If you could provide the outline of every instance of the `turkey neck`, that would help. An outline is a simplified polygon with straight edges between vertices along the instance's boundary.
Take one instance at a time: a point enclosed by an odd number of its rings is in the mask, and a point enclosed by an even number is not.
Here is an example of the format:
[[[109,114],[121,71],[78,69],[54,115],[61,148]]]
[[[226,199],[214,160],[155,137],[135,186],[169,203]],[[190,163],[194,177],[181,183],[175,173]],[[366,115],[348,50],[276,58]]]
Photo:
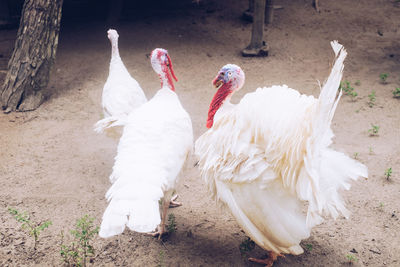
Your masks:
[[[165,87],[175,92],[175,88],[174,85],[171,75],[168,70],[168,68],[165,64],[164,66],[163,64],[161,73],[159,75],[161,82],[161,88],[163,88]]]
[[[120,57],[118,47],[118,39],[111,39],[110,42],[111,42],[112,50],[112,60],[115,59],[120,59]]]
[[[208,114],[207,122],[206,126],[208,127],[206,128],[211,128],[213,126],[213,122],[215,114],[228,99],[228,102],[233,92],[230,82],[226,84],[223,84],[218,90],[214,96],[211,102]]]

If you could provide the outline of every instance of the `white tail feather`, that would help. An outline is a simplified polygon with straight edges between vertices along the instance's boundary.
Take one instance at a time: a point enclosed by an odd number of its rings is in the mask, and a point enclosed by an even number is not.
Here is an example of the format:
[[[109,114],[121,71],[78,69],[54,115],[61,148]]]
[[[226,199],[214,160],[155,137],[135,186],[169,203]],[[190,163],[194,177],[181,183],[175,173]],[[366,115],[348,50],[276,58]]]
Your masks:
[[[338,97],[337,94],[338,90],[342,78],[344,65],[344,61],[347,55],[347,53],[343,46],[336,41],[332,41],[331,44],[336,56],[335,61],[330,74],[321,91],[318,101],[318,105],[316,123],[314,129],[315,136],[322,137],[316,139],[320,141],[326,140],[327,134],[330,130],[330,125],[338,103],[340,99],[342,92],[340,91]]]
[[[308,175],[311,179],[311,185],[308,179],[302,179],[298,186],[297,192],[302,192],[302,199],[306,199],[310,202],[307,217],[307,226],[310,228],[322,222],[321,212],[325,212],[335,218],[341,213],[347,218],[351,214],[345,207],[344,202],[339,193],[340,189],[350,190],[350,181],[355,180],[359,177],[368,177],[367,167],[343,154],[328,148],[331,143],[333,135],[332,131],[330,127],[336,108],[342,93],[337,94],[342,76],[344,65],[344,60],[347,55],[347,51],[336,41],[332,41],[331,45],[335,53],[336,58],[330,74],[320,93],[313,129],[313,133],[308,146],[308,156],[306,162],[306,167]]]
[[[320,188],[320,192],[316,197],[318,204],[322,207],[322,211],[336,219],[340,213],[346,218],[350,217],[350,212],[345,207],[345,203],[340,194],[340,190],[349,190],[351,186],[350,182],[360,177],[368,177],[368,171],[365,165],[350,158],[344,154],[330,149],[325,149],[321,156],[321,164],[318,171],[321,178],[319,184]],[[322,217],[320,217],[321,211],[311,200],[308,214],[307,215],[307,226],[310,228],[322,222]]]
[[[154,231],[161,221],[160,217],[158,201],[155,201],[151,199],[130,200],[114,198],[110,201],[109,205],[104,213],[99,233],[99,237],[105,238],[117,235],[123,232],[127,225],[131,230],[144,233]]]

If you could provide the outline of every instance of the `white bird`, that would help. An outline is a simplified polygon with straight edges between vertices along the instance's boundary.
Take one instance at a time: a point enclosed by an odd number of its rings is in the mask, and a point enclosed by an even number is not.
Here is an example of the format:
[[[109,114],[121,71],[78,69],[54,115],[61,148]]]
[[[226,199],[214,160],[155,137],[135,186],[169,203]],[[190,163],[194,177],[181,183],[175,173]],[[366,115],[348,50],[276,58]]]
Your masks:
[[[104,118],[95,124],[95,132],[103,132],[112,123],[127,116],[132,111],[148,101],[142,89],[137,81],[130,75],[123,62],[119,54],[118,41],[119,36],[116,30],[111,29],[107,31],[109,40],[110,40],[112,49],[111,58],[109,69],[109,75],[103,88],[102,99],[102,105]],[[108,130],[110,134],[113,131]]]
[[[335,62],[328,79],[322,89],[319,98],[303,95],[285,85],[259,88],[254,92],[246,94],[237,105],[229,103],[232,94],[243,86],[245,77],[240,67],[230,64],[223,67],[212,83],[219,88],[211,103],[208,115],[207,126],[209,130],[199,137],[195,144],[195,153],[199,158],[199,166],[203,178],[213,196],[227,207],[248,236],[264,249],[271,252],[267,260],[250,259],[270,266],[283,253],[299,255],[304,251],[299,244],[301,240],[309,237],[311,228],[323,221],[323,215],[330,215],[336,219],[341,212],[346,218],[350,215],[338,190],[343,189],[349,190],[351,180],[368,176],[367,169],[364,165],[329,147],[333,136],[330,126],[336,108],[342,92],[337,93],[343,70],[343,62],[347,54],[344,48],[335,40],[331,44],[336,56]],[[307,204],[306,215],[302,210],[303,204]]]
[[[113,184],[106,194],[109,204],[104,213],[99,233],[100,237],[108,237],[122,233],[125,227],[138,232],[149,232],[154,230],[159,226],[155,235],[161,236],[165,231],[165,223],[168,207],[177,183],[177,180],[187,158],[192,150],[193,144],[193,135],[191,119],[182,106],[175,91],[172,78],[176,79],[173,70],[171,60],[166,50],[162,49],[155,49],[151,55],[152,66],[161,79],[161,88],[151,100],[132,112],[122,124],[124,124],[123,133],[119,142],[117,154],[110,179]],[[161,204],[161,219],[160,217],[159,200]]]

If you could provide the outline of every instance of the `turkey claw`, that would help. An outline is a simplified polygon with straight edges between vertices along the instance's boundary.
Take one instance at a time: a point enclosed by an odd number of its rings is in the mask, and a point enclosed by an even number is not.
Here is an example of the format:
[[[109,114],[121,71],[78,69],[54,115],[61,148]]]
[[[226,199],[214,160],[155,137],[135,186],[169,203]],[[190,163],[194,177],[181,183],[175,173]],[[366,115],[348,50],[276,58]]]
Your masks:
[[[177,207],[182,206],[182,203],[175,201],[178,197],[177,193],[176,195],[174,195],[171,199],[169,204],[169,208],[173,208]]]
[[[157,230],[157,231],[149,233],[147,233],[147,235],[151,235],[153,237],[158,237],[158,240],[160,240],[163,235],[167,233],[165,230],[166,229],[160,229],[163,227],[159,226]]]

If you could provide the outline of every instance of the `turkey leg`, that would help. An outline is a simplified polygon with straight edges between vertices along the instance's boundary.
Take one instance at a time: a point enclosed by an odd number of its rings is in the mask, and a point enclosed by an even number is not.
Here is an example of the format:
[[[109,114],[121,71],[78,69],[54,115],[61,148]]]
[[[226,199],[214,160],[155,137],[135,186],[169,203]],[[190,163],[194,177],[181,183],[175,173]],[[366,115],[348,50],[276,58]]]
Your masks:
[[[165,225],[167,214],[168,208],[170,204],[170,201],[166,201],[165,198],[162,203],[162,207],[161,222],[159,226],[157,227],[157,231],[149,234],[153,236],[153,237],[157,237],[157,235],[159,240],[160,240],[162,236],[166,231],[165,230]]]

